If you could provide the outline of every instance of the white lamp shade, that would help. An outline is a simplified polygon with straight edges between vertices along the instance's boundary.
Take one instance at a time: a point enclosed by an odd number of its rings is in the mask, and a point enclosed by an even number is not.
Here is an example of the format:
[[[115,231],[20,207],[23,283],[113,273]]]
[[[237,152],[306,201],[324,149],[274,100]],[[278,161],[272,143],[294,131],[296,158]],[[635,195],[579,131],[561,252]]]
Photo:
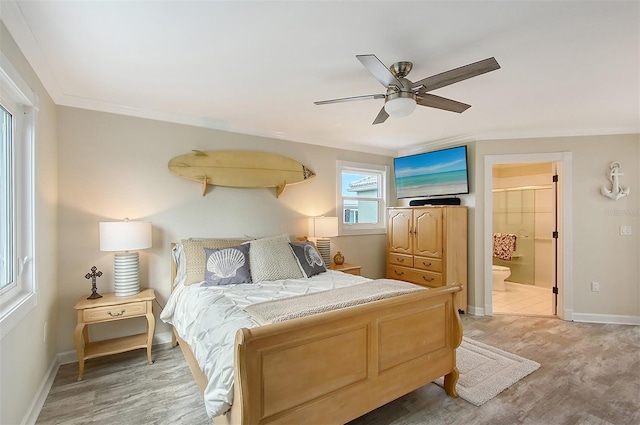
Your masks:
[[[404,117],[410,115],[415,109],[417,105],[415,99],[408,97],[398,97],[389,100],[386,102],[384,107],[389,116],[396,117]]]
[[[309,218],[309,236],[325,238],[330,237],[338,236],[338,217],[326,217],[313,217]]]
[[[150,222],[128,221],[121,221],[117,222],[100,222],[100,251],[128,251],[146,249],[152,247],[152,226]]]

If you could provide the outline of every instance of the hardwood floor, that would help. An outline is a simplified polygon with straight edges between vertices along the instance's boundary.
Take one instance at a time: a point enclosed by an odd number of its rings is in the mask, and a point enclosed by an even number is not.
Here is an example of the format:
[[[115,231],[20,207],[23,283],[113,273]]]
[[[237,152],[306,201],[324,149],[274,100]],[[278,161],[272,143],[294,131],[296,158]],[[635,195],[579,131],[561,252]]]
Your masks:
[[[640,326],[589,324],[566,322],[557,319],[515,316],[482,317],[463,315],[465,336],[541,363],[541,368],[478,408],[463,400],[448,397],[440,387],[430,384],[353,421],[348,425],[422,425],[461,424],[592,425],[640,425]],[[166,346],[154,347],[155,364],[147,365],[143,350],[87,361],[84,381],[76,382],[78,364],[62,365],[36,424],[123,424],[127,425],[176,424],[195,425],[211,423],[205,414],[202,399],[179,349]]]
[[[36,424],[48,425],[59,424],[69,425],[100,424],[140,425],[163,424],[210,424],[204,408],[202,398],[179,347],[172,350],[169,343],[153,348],[154,365],[147,364],[145,350],[138,350],[87,361],[85,365],[84,381],[77,382],[78,363],[62,365],[59,370]]]

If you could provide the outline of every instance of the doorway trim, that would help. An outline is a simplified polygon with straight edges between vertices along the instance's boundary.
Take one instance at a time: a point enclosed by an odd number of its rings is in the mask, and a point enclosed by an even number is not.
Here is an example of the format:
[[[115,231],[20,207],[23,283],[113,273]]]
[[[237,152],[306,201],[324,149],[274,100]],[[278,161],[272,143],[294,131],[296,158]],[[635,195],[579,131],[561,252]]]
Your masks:
[[[493,316],[492,295],[493,286],[492,273],[493,209],[493,179],[492,172],[494,164],[513,163],[553,162],[558,164],[559,185],[558,186],[560,205],[558,229],[559,235],[557,256],[558,260],[558,303],[557,316],[564,320],[573,321],[573,278],[572,223],[572,152],[557,152],[551,153],[515,154],[505,155],[485,155],[484,160],[484,288],[484,315]]]

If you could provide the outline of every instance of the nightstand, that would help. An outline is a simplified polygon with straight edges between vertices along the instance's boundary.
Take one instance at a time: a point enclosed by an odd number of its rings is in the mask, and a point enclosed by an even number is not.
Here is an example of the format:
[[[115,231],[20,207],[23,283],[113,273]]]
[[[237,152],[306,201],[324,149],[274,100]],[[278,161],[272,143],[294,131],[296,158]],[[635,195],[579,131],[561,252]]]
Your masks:
[[[117,297],[112,293],[103,294],[102,298],[88,300],[85,295],[79,299],[74,308],[77,312],[77,323],[74,333],[74,340],[79,366],[78,382],[83,379],[84,365],[85,360],[124,352],[146,347],[148,363],[153,364],[151,352],[155,325],[155,319],[153,313],[153,302],[155,298],[154,289],[146,289],[135,295],[123,297]],[[146,317],[147,323],[147,332],[139,334],[93,342],[89,342],[88,331],[88,325],[135,318],[136,317]]]
[[[334,264],[332,263],[330,268],[333,270],[339,271],[350,274],[360,276],[361,274],[361,266],[347,263],[344,263],[340,265]]]

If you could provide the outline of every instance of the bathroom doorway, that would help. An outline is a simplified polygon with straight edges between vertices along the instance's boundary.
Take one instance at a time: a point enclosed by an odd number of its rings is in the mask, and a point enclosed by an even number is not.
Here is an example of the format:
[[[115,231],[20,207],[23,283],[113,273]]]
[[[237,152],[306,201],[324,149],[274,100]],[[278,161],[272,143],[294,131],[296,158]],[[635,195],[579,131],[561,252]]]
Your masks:
[[[555,316],[557,311],[556,282],[556,246],[554,237],[557,233],[557,190],[554,180],[557,180],[556,165],[553,161],[539,163],[519,163],[495,164],[492,169],[493,218],[493,238],[494,250],[492,258],[493,291],[492,296],[493,313],[545,316]]]
[[[484,162],[484,285],[484,307],[482,313],[491,316],[494,312],[493,270],[494,210],[494,166],[517,169],[524,175],[528,168],[541,163],[550,163],[554,174],[558,176],[558,182],[549,189],[550,182],[538,182],[516,183],[519,177],[504,175],[500,186],[496,185],[497,193],[503,193],[501,202],[505,210],[510,204],[520,204],[521,211],[507,218],[506,211],[503,220],[513,226],[521,224],[516,220],[523,220],[528,211],[533,211],[533,229],[526,230],[517,238],[520,226],[514,230],[506,229],[516,235],[516,249],[520,245],[520,252],[514,249],[515,258],[507,261],[524,261],[525,257],[517,257],[517,255],[526,255],[530,258],[528,269],[516,267],[516,278],[521,275],[529,276],[529,281],[521,284],[514,289],[539,289],[549,307],[544,313],[532,312],[517,312],[517,314],[527,314],[553,316],[572,321],[573,299],[572,269],[564,265],[571,265],[573,260],[572,244],[572,156],[571,152],[558,152],[556,153],[542,153],[499,155],[484,155]],[[551,214],[546,206],[546,215],[538,217],[538,232],[536,232],[535,222],[536,195],[538,195],[538,206],[552,204]],[[536,260],[536,245],[545,252],[544,245],[551,246],[555,254]],[[548,229],[544,220],[548,220],[552,215],[555,229],[550,235],[540,235]],[[542,280],[548,280],[550,274],[550,288],[544,286]],[[536,286],[536,261],[538,265],[538,280],[540,284]],[[552,264],[548,269],[541,270],[546,261]],[[531,300],[532,296],[527,296],[524,304]]]

